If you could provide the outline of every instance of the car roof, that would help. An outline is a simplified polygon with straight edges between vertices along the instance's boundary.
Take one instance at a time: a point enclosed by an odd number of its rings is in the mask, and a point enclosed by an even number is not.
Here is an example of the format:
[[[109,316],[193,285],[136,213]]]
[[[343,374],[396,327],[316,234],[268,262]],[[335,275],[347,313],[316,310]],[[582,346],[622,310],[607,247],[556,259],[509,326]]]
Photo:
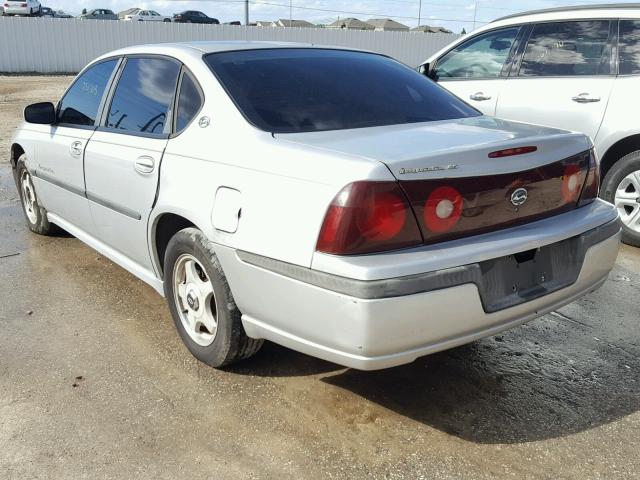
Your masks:
[[[625,10],[636,10],[640,13],[640,3],[614,3],[610,4],[599,4],[579,5],[560,7],[556,7],[522,12],[501,17],[490,23],[495,23],[505,20],[518,18],[526,16],[542,14],[558,14],[558,19],[569,18],[573,16],[572,13],[578,12],[582,13],[588,11],[597,11],[599,15],[602,11]]]
[[[336,46],[329,46],[306,43],[263,41],[192,41],[188,42],[150,44],[127,47],[110,52],[102,57],[107,57],[120,55],[153,54],[178,55],[182,54],[191,56],[195,53],[199,56],[205,54],[229,51],[264,49],[291,48],[324,48],[354,50],[353,48],[348,48]]]

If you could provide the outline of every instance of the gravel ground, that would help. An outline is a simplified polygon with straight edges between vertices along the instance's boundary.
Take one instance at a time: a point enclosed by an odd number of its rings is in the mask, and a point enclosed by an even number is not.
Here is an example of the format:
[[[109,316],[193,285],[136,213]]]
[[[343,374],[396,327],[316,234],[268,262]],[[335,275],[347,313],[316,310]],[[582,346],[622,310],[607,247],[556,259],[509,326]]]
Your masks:
[[[10,136],[26,103],[59,98],[70,77],[0,77],[0,202],[0,459],[0,479],[102,478],[171,479],[305,478],[467,479],[504,478],[593,479],[640,478],[640,250],[624,247],[608,282],[600,290],[552,314],[498,336],[418,360],[410,365],[372,373],[349,370],[268,343],[254,359],[221,372],[195,362],[180,342],[162,299],[143,283],[70,236],[40,237],[27,232],[7,161]]]

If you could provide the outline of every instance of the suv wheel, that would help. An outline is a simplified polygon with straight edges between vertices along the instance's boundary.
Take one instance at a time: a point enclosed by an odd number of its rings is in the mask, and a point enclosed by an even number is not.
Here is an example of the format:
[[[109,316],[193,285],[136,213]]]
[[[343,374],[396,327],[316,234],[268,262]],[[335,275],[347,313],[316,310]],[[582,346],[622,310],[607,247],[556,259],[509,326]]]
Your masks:
[[[625,156],[613,165],[606,175],[602,183],[601,197],[615,205],[623,223],[623,242],[640,248],[640,151],[635,151]]]
[[[26,159],[26,155],[23,154],[17,161],[16,170],[16,182],[26,220],[31,231],[43,235],[48,235],[54,232],[54,226],[48,221],[46,209],[40,205],[33,183],[31,175],[25,165]]]
[[[175,325],[182,340],[193,355],[202,362],[214,367],[222,367],[250,357],[260,349],[263,341],[248,338],[241,323],[241,313],[236,305],[225,275],[214,251],[212,245],[200,230],[192,227],[179,231],[170,241],[165,256],[164,289]]]

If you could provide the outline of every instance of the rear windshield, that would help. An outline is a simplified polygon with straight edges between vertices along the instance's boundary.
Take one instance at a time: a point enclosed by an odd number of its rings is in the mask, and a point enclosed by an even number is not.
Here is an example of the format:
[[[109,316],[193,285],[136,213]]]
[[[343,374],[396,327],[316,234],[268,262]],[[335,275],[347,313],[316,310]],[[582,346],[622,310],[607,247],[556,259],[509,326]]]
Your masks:
[[[205,60],[249,122],[263,130],[276,133],[287,133],[347,129],[433,121],[478,116],[479,112],[417,72],[396,61],[381,55],[359,52],[325,49],[264,49],[216,53],[205,56]]]

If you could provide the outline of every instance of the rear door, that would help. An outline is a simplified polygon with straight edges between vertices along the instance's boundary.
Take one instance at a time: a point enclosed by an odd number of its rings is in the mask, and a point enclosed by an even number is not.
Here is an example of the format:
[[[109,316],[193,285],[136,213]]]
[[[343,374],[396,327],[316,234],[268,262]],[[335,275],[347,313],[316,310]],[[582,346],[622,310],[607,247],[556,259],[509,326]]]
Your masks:
[[[173,103],[181,64],[172,58],[155,56],[133,56],[126,59],[99,128],[94,134],[85,152],[85,170],[87,197],[99,239],[143,267],[150,268],[151,264],[147,241],[147,222],[156,196],[160,163],[170,134]]]
[[[516,40],[521,30],[521,26],[512,26],[481,33],[462,43],[436,61],[432,74],[433,78],[441,85],[487,115],[494,115],[497,101],[501,91],[505,76],[508,71],[509,61],[516,44]]]
[[[601,124],[615,79],[615,64],[612,53],[612,47],[615,43],[617,22],[606,19],[541,23],[533,26],[522,56],[512,70],[499,99],[496,111],[498,117],[550,126],[584,133],[594,139]]]

